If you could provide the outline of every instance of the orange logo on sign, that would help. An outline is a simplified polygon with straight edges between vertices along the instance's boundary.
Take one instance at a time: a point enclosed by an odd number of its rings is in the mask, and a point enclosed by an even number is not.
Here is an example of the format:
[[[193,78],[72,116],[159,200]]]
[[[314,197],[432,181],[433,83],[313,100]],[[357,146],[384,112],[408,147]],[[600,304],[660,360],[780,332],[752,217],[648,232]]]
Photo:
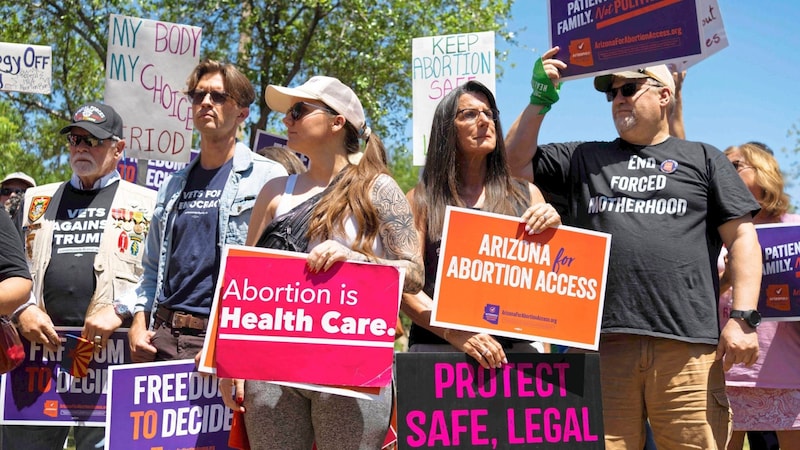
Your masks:
[[[47,400],[44,404],[43,410],[43,414],[50,417],[56,418],[58,415],[58,400]]]
[[[570,58],[570,64],[572,64],[583,67],[590,67],[594,65],[590,38],[585,38],[571,41],[569,46]]]
[[[791,307],[789,293],[789,286],[786,284],[780,284],[776,285],[768,285],[766,289],[766,306],[781,311],[790,311]]]

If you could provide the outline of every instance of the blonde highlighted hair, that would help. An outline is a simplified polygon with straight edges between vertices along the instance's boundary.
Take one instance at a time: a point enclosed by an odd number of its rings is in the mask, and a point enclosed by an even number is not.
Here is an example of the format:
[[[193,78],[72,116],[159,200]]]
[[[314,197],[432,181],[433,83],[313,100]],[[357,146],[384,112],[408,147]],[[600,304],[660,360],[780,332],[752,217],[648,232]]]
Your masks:
[[[778,162],[773,155],[757,144],[747,143],[737,146],[732,146],[723,151],[727,155],[736,152],[740,154],[746,164],[754,169],[755,184],[762,189],[762,198],[758,201],[766,215],[771,218],[779,218],[787,212],[790,203],[789,196],[784,190],[785,184]]]

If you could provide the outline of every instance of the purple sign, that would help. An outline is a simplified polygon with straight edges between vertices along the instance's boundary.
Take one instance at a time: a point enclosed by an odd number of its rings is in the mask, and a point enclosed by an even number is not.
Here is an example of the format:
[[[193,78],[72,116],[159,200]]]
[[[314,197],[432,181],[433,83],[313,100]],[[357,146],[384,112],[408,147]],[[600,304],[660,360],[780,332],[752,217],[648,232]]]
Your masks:
[[[791,224],[756,225],[759,242],[761,244],[763,271],[758,306],[758,310],[766,320],[800,321],[800,225]]]
[[[577,1],[548,0],[551,45],[561,47],[557,58],[567,63],[568,67],[562,74],[562,80],[610,72],[618,69],[642,67],[702,53],[696,0],[661,0],[644,2],[595,0]]]
[[[49,351],[38,343],[31,343],[21,336],[26,352],[26,358],[20,366],[3,377],[0,388],[3,396],[1,422],[5,424],[30,425],[65,425],[104,426],[106,418],[106,406],[108,370],[110,366],[130,362],[127,334],[127,329],[118,329],[108,340],[108,344],[102,349],[94,352],[88,366],[88,374],[80,379],[69,374],[69,367],[62,367],[62,360],[68,360],[64,345],[55,352]],[[63,341],[66,334],[80,335],[81,327],[55,327]]]
[[[287,147],[287,138],[285,137],[269,133],[262,130],[257,130],[254,148],[254,151],[258,152],[266,147],[274,146]],[[310,161],[307,156],[300,153],[294,152],[295,154],[301,161],[306,168],[309,166]]]
[[[110,372],[109,381],[113,395],[108,397],[109,418],[106,431],[106,449],[148,449],[157,448],[188,449],[203,448],[226,449],[234,412],[223,404],[216,377],[197,373],[193,359],[128,365],[113,367]]]
[[[147,170],[142,180],[139,176],[139,167],[135,158],[121,158],[117,166],[121,178],[132,183],[139,184],[157,191],[166,178],[174,172],[188,165],[189,163],[169,161],[165,160],[147,160]],[[192,149],[190,153],[190,161],[199,156],[199,150]]]

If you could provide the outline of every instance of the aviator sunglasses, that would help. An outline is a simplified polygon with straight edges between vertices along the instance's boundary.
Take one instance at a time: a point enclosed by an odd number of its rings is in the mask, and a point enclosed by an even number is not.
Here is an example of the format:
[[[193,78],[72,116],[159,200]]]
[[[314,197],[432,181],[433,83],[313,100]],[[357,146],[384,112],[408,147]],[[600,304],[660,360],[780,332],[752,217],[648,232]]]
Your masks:
[[[103,144],[104,139],[97,138],[91,135],[84,136],[73,134],[68,134],[67,139],[70,145],[77,147],[83,143],[90,147],[97,147]]]
[[[631,82],[623,84],[620,88],[610,88],[606,93],[607,101],[612,102],[616,97],[619,91],[623,97],[630,97],[634,95],[639,89],[639,85],[658,87],[663,87],[659,85],[654,85],[646,83]]]
[[[230,96],[228,93],[221,91],[192,90],[187,92],[187,95],[191,100],[194,105],[198,105],[202,103],[205,99],[207,95],[211,95],[211,101],[215,104],[220,105],[225,103]]]
[[[328,107],[321,105],[313,104],[301,101],[296,103],[288,110],[286,114],[294,121],[296,121],[308,114],[314,109],[321,110],[335,115],[339,113],[337,113]]]

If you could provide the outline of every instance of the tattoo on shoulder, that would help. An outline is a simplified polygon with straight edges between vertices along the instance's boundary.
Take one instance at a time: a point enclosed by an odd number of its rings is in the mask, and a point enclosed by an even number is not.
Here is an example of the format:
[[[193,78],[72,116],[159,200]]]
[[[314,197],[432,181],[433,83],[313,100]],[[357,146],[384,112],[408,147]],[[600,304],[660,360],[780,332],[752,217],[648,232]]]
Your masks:
[[[379,176],[373,186],[372,197],[381,222],[381,229],[380,234],[387,251],[401,258],[406,259],[413,256],[418,243],[412,212],[409,204],[404,194],[395,181],[388,176]]]

